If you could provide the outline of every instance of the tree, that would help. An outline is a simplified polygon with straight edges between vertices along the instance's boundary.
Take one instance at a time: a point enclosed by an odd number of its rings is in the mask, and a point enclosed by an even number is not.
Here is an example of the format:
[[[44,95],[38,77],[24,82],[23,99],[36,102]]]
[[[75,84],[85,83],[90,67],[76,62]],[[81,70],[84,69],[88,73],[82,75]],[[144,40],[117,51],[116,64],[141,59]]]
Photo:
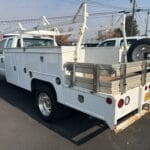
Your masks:
[[[56,38],[56,42],[57,40],[58,45],[68,45],[70,36],[72,35],[70,34],[66,35],[64,35],[58,36]],[[74,29],[72,28],[70,28],[69,27],[68,32],[70,32]],[[62,29],[60,29],[61,34],[63,32],[65,31]]]
[[[133,25],[133,33],[134,34],[130,35],[131,31],[131,27],[132,17],[133,16],[129,15],[126,17],[126,35],[129,36],[134,36],[138,34],[139,32],[137,22],[134,18]]]
[[[100,30],[99,29],[98,34],[97,40],[103,40],[114,37],[114,30],[112,29],[108,29],[110,28],[104,30]]]
[[[122,33],[120,29],[121,28],[118,28],[114,29],[114,32],[113,37],[122,37]]]
[[[133,34],[131,35],[131,28],[132,16],[128,15],[126,18],[126,35],[128,36],[134,36],[138,34],[139,33],[138,26],[136,20],[134,20],[133,25]],[[122,37],[122,33],[120,29],[119,28],[115,28],[117,29],[114,29],[114,36],[112,37]]]
[[[121,31],[120,28],[115,28],[114,30],[110,30],[106,32],[105,30],[103,31],[99,31],[98,34],[98,40],[101,40],[99,39],[103,40],[108,38],[121,37],[123,36]],[[127,16],[126,17],[126,35],[128,36],[136,36],[139,32],[137,22],[134,18],[133,25],[133,34],[131,35],[131,27],[132,17],[133,16],[129,15]]]

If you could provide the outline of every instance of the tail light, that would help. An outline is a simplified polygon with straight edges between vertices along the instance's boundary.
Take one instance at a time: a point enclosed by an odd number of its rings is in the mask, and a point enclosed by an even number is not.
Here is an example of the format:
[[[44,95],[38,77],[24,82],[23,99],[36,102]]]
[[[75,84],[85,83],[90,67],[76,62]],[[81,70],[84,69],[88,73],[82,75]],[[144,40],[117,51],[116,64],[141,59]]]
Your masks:
[[[107,98],[106,101],[107,104],[112,104],[112,99],[111,98]]]
[[[124,100],[122,99],[120,99],[118,103],[118,108],[122,108],[124,104]]]
[[[149,88],[150,90],[150,86],[149,84]]]
[[[145,87],[145,91],[147,91],[148,87],[146,85]]]

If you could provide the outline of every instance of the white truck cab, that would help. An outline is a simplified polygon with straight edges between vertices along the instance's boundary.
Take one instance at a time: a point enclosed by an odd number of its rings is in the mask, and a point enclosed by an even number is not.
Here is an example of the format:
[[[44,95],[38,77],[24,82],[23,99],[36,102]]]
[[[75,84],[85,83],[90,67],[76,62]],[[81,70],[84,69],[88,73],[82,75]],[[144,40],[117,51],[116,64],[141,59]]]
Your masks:
[[[17,34],[6,34],[8,35],[4,35],[4,39],[1,41],[0,42],[0,73],[1,75],[5,75],[5,66],[4,51],[5,49],[24,48],[29,48],[33,47],[31,48],[42,47],[56,47],[57,45],[56,40],[55,42],[55,38],[48,37],[44,36],[38,36],[26,34],[21,34],[23,35]]]
[[[19,35],[20,34],[16,35],[18,34],[14,35],[16,34],[10,36],[6,35],[3,37],[7,37],[1,41],[1,47],[0,47],[1,49],[6,48],[21,48],[25,47],[23,48],[30,47],[43,47],[47,46],[48,47],[52,47],[57,46],[57,44],[55,40],[55,38],[48,37],[42,36],[36,36],[27,34]]]

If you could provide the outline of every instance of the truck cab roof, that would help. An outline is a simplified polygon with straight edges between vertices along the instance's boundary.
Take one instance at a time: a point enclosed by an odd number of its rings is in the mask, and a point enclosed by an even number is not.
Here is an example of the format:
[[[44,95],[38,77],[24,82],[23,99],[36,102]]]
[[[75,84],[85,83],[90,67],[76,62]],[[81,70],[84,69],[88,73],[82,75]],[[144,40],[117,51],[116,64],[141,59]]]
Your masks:
[[[17,34],[6,34],[8,35],[4,35],[4,39],[0,42],[0,48],[14,48],[29,47],[53,47],[57,46],[57,44],[55,40],[55,38],[46,36],[39,36],[27,34],[21,34],[23,35]]]

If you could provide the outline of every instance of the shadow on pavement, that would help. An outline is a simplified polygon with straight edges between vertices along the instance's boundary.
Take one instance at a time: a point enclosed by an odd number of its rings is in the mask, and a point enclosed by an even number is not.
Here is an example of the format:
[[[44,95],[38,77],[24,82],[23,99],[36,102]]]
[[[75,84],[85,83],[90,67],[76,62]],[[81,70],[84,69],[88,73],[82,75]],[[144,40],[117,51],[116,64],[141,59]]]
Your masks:
[[[106,124],[104,124],[104,122],[96,120],[97,119],[90,118],[86,115],[82,113],[75,111],[75,113],[73,114],[68,118],[58,121],[55,123],[47,123],[41,120],[35,110],[34,105],[34,99],[31,94],[31,93],[15,86],[11,85],[7,83],[3,80],[0,80],[0,97],[4,99],[5,101],[14,106],[22,111],[26,113],[31,117],[36,120],[40,123],[45,126],[51,130],[55,131],[57,133],[77,145],[81,145],[81,144],[85,143],[94,137],[103,132],[108,128]]]

